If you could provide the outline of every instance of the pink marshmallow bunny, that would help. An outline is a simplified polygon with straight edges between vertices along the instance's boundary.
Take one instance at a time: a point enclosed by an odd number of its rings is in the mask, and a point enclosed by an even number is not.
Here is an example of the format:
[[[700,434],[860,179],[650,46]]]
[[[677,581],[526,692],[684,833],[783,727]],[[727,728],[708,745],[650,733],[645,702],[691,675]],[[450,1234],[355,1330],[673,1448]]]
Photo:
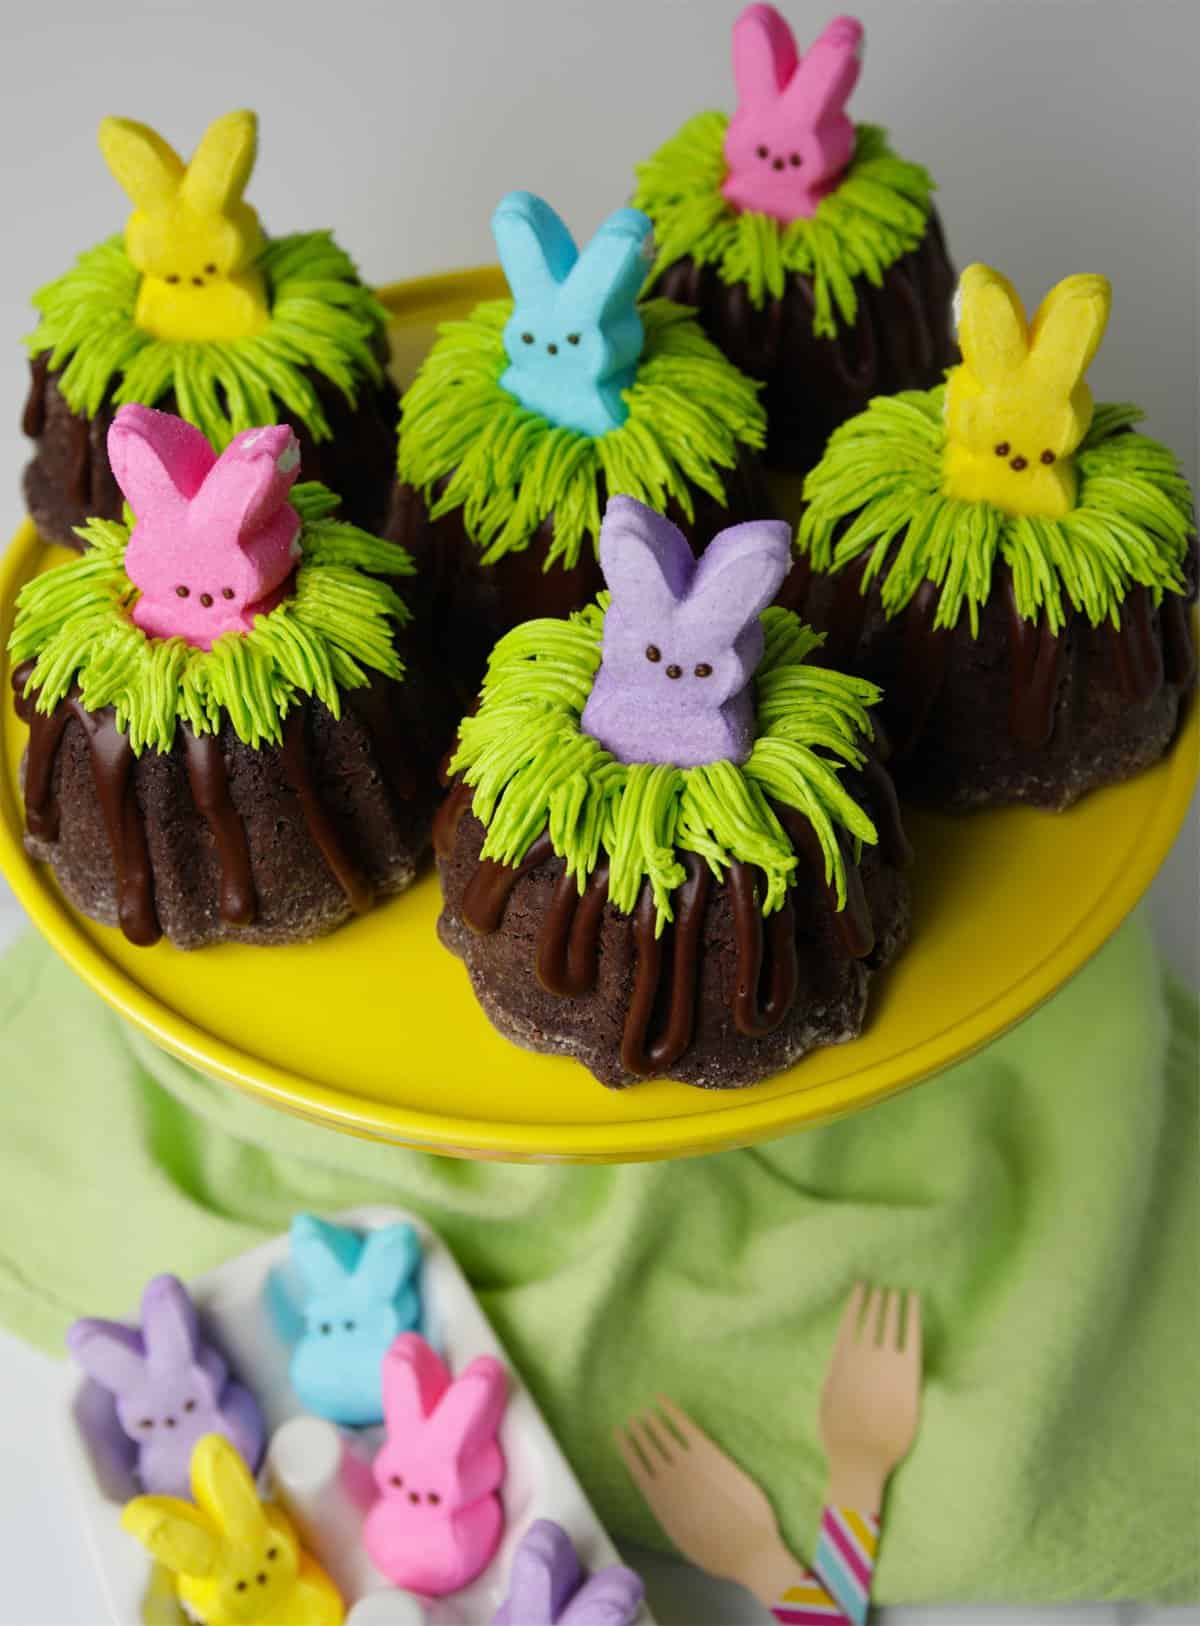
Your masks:
[[[812,216],[821,200],[836,186],[854,153],[856,136],[844,106],[859,76],[863,25],[845,15],[832,20],[801,60],[791,29],[778,11],[766,4],[751,4],[738,16],[733,29],[733,65],[739,103],[728,127],[723,151],[729,170],[721,190],[735,209],[762,213],[783,222]]]
[[[455,1380],[444,1363],[421,1336],[408,1332],[394,1339],[383,1362],[383,1402],[387,1439],[374,1459],[373,1470],[380,1494],[364,1522],[364,1544],[374,1565],[399,1588],[428,1596],[442,1596],[468,1585],[488,1564],[499,1546],[504,1520],[497,1492],[506,1470],[496,1434],[507,1401],[504,1367],[491,1356],[476,1357]]]
[[[206,651],[223,633],[251,631],[256,616],[276,606],[299,558],[300,518],[287,500],[299,468],[299,449],[294,433],[286,424],[243,431],[218,458],[201,431],[172,415],[130,403],[119,410],[108,433],[108,454],[113,473],[136,518],[125,556],[125,571],[141,594],[132,611],[134,622],[151,638],[179,637]]]
[[[786,522],[766,520],[743,523],[720,532],[697,562],[681,532],[670,520],[626,495],[610,497],[600,531],[600,563],[612,596],[604,623],[601,664],[581,719],[582,727],[623,763],[669,763],[684,769],[720,760],[744,761],[752,748],[754,732],[752,680],[765,648],[760,615],[776,594],[790,564],[791,530]]]

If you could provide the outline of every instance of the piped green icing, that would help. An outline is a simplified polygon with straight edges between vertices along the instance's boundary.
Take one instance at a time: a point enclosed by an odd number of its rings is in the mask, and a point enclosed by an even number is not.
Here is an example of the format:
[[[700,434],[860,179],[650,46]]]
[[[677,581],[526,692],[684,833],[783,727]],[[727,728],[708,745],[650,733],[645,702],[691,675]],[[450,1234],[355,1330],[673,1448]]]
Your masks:
[[[1064,598],[1096,626],[1107,620],[1119,627],[1121,602],[1135,583],[1151,588],[1156,604],[1164,591],[1184,592],[1183,565],[1194,524],[1191,492],[1173,453],[1163,444],[1130,429],[1144,414],[1128,404],[1098,405],[1089,431],[1075,456],[1079,477],[1077,507],[1060,519],[1012,515],[989,504],[957,500],[942,494],[945,386],[879,398],[832,434],[821,462],[806,476],[797,544],[818,571],[838,570],[866,554],[863,592],[878,578],[884,610],[893,616],[905,608],[925,579],[941,587],[934,626],[954,627],[965,612],[975,635],[981,607],[989,597],[997,558],[1011,566],[1018,612],[1031,622],[1044,613],[1052,631],[1065,625]]]
[[[934,183],[925,168],[897,157],[889,147],[885,130],[868,124],[858,125],[855,156],[837,188],[819,203],[813,216],[784,224],[762,213],[736,211],[720,193],[728,169],[722,152],[729,117],[713,110],[693,117],[648,160],[638,165],[634,204],[652,218],[657,253],[650,284],[670,265],[689,256],[701,265],[715,265],[724,283],[744,285],[755,308],[782,296],[788,275],[799,274],[813,278],[813,331],[820,337],[835,338],[839,324],[852,327],[857,313],[856,277],[879,287],[886,270],[903,255],[915,249],[925,234]]]
[[[93,417],[107,398],[116,406],[133,401],[150,407],[173,393],[176,412],[201,429],[219,451],[241,430],[285,420],[303,424],[315,441],[328,439],[331,431],[308,369],[315,369],[354,403],[362,383],[379,384],[384,372],[375,347],[388,317],[385,310],[358,279],[354,264],[326,231],[288,236],[268,242],[258,263],[266,279],[272,318],[263,332],[234,340],[198,343],[157,339],[135,324],[134,311],[141,278],[118,235],[80,255],[73,268],[33,296],[42,319],[26,343],[32,355],[45,354],[72,411]]]
[[[770,805],[775,801],[808,817],[824,855],[826,881],[835,887],[839,909],[845,905],[846,876],[838,829],[869,845],[878,840],[873,823],[839,780],[841,766],[859,767],[872,731],[867,709],[878,701],[881,691],[865,680],[808,665],[805,658],[824,641],[790,612],[773,607],[764,613],[765,653],[756,675],[757,738],[744,765],[724,761],[689,769],[653,764],[621,764],[579,726],[598,666],[607,593],[568,620],[543,619],[525,623],[504,637],[493,651],[477,712],[463,721],[452,766],[474,790],[473,811],[487,829],[482,856],[515,866],[544,830],[582,891],[604,853],[610,864],[609,897],[617,908],[631,913],[646,879],[652,885],[659,933],[672,917],[671,892],[685,880],[681,851],[702,856],[719,880],[733,859],[756,866],[764,872],[763,914],[780,908],[797,862],[791,842]]]
[[[640,306],[646,338],[636,381],[626,395],[630,412],[625,424],[597,438],[555,425],[524,407],[499,384],[508,363],[501,339],[512,301],[481,303],[466,320],[447,323],[403,399],[398,447],[398,478],[423,492],[435,518],[460,508],[465,527],[487,563],[527,547],[541,522],[553,515],[554,535],[543,568],[575,566],[586,538],[597,543],[605,491],[620,491],[662,511],[674,501],[690,520],[695,487],[723,501],[723,473],[734,467],[742,450],[759,450],[765,442],[765,416],[756,385],[728,362],[704,335],[687,310],[662,299]]]
[[[400,681],[405,670],[393,643],[393,631],[411,619],[405,604],[383,578],[413,575],[414,567],[407,551],[332,517],[339,500],[322,485],[295,485],[289,499],[303,520],[299,539],[302,555],[292,594],[244,634],[228,633],[205,652],[179,639],[149,639],[128,614],[138,594],[122,568],[130,527],[120,522],[93,520],[77,531],[86,546],[81,557],[31,580],[22,588],[9,649],[14,665],[35,661],[24,693],[36,693],[36,710],[48,714],[75,686],[91,712],[111,706],[135,753],[170,750],[180,720],[199,733],[216,733],[225,714],[240,738],[253,747],[281,740],[283,719],[301,696],[313,696],[340,717],[341,691],[366,686],[372,671]]]

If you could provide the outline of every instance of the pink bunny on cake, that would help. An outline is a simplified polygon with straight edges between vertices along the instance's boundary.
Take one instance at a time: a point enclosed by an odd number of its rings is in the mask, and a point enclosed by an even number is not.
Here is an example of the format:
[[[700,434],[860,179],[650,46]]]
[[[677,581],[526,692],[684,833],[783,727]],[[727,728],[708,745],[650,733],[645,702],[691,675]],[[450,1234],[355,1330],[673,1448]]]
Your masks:
[[[256,616],[274,607],[298,563],[300,518],[287,499],[299,469],[299,447],[293,431],[285,425],[251,429],[238,434],[218,458],[201,431],[174,416],[131,403],[120,408],[108,433],[108,456],[115,477],[136,518],[125,556],[125,571],[141,595],[132,609],[133,621],[152,638],[181,637],[197,648],[208,649],[224,633],[251,631]]]
[[[762,213],[784,222],[812,216],[821,200],[834,189],[854,154],[855,128],[844,107],[859,75],[863,27],[848,15],[834,18],[801,59],[790,26],[770,4],[751,4],[738,16],[733,28],[733,66],[738,95],[738,108],[730,119],[723,149],[729,172],[722,186],[723,197],[737,209]]]
[[[505,1464],[496,1436],[506,1402],[506,1377],[502,1365],[492,1356],[477,1356],[456,1379],[423,1337],[409,1332],[394,1339],[383,1362],[383,1402],[387,1439],[374,1459],[373,1470],[380,1494],[365,1520],[364,1543],[373,1564],[398,1587],[427,1596],[442,1596],[466,1586],[487,1566],[497,1549],[505,1523],[497,1491],[504,1478]]]

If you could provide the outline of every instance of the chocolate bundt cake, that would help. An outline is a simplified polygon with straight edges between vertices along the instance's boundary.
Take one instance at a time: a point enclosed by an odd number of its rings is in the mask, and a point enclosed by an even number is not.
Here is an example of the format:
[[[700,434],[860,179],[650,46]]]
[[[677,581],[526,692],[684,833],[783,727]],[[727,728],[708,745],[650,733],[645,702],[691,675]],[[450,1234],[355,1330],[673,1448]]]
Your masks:
[[[32,580],[23,591],[11,644],[17,708],[31,730],[23,771],[28,851],[50,865],[72,905],[144,946],[164,936],[183,949],[224,941],[273,945],[315,937],[410,885],[427,853],[449,720],[442,686],[427,678],[428,656],[392,583],[413,573],[403,550],[332,517],[338,500],[318,484],[294,485],[299,463],[296,438],[285,425],[243,432],[218,459],[199,430],[164,414],[129,405],[118,412],[106,448],[121,489],[138,517],[133,526],[96,519],[83,528],[84,556]]]
[[[1030,327],[1015,291],[997,272],[975,265],[963,275],[959,304],[963,361],[943,387],[880,401],[836,432],[821,463],[806,480],[798,560],[780,599],[828,635],[818,660],[863,674],[880,685],[896,783],[908,794],[954,809],[1021,801],[1060,810],[1094,787],[1128,778],[1157,760],[1169,748],[1196,671],[1188,608],[1197,591],[1192,497],[1170,450],[1132,429],[1142,414],[1130,405],[1094,405],[1082,379],[1108,320],[1109,289],[1102,277],[1070,277],[1050,292]]]
[[[100,131],[105,158],[136,206],[124,233],[83,253],[67,273],[35,294],[40,321],[29,341],[32,377],[22,425],[35,446],[23,480],[28,511],[44,538],[77,547],[76,530],[89,519],[120,519],[122,498],[107,459],[107,433],[120,404],[135,402],[181,415],[202,429],[217,449],[247,427],[287,421],[297,435],[306,475],[339,493],[346,518],[377,535],[383,528],[392,480],[397,396],[387,374],[386,313],[359,279],[352,262],[325,231],[266,239],[254,213],[241,199],[254,160],[257,124],[252,113],[233,113],[212,123],[187,166],[154,131],[128,120],[106,119]]]
[[[694,117],[639,168],[633,202],[653,220],[656,257],[650,286],[655,293],[693,308],[707,335],[740,370],[765,383],[769,464],[804,471],[817,461],[829,432],[880,394],[935,385],[955,357],[949,312],[954,279],[926,170],[893,155],[883,129],[851,123],[843,108],[857,78],[862,29],[852,18],[837,18],[799,59],[791,29],[774,8],[754,3],[734,24],[733,58],[739,105],[733,117],[710,111]]]
[[[816,668],[806,659],[821,641],[787,610],[766,608],[788,566],[788,527],[768,520],[722,531],[697,563],[678,528],[631,499],[615,497],[608,503],[599,552],[612,597],[563,621],[532,621],[501,639],[490,663],[479,706],[461,725],[450,796],[437,815],[434,838],[443,892],[441,941],[464,960],[480,1005],[500,1032],[526,1048],[574,1056],[611,1087],[659,1075],[711,1089],[746,1086],[789,1066],[815,1047],[850,1040],[862,1031],[871,979],[905,944],[909,927],[908,850],[889,776],[872,752],[868,709],[879,696],[869,683]]]
[[[638,306],[649,221],[632,209],[617,210],[580,254],[550,206],[526,193],[513,193],[498,206],[492,224],[514,299],[480,304],[465,321],[446,323],[401,405],[396,485],[387,534],[413,553],[432,620],[452,658],[464,692],[473,695],[495,638],[533,615],[563,616],[591,601],[602,584],[595,555],[601,515],[609,491],[632,493],[670,515],[698,548],[724,524],[770,510],[756,455],[764,440],[764,418],[755,387],[721,356],[685,310],[660,299]]]

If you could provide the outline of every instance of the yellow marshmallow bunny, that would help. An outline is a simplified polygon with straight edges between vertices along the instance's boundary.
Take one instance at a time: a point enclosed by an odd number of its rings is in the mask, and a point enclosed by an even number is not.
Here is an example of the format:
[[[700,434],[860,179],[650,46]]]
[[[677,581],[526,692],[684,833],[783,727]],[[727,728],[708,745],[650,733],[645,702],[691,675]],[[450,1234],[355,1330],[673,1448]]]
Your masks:
[[[956,299],[956,315],[963,362],[949,372],[946,393],[946,447],[943,466],[943,491],[956,499],[989,503],[1012,514],[1060,518],[1076,506],[1077,476],[1071,456],[1088,433],[1094,404],[1083,377],[1099,346],[1107,323],[1111,298],[1110,283],[1099,275],[1077,275],[1066,278],[1047,293],[1030,326],[1016,290],[998,271],[976,263],[963,271]]]
[[[99,131],[100,146],[109,168],[135,206],[124,233],[127,254],[142,276],[135,312],[137,325],[161,340],[228,340],[251,335],[267,325],[269,318],[265,281],[254,263],[265,242],[258,216],[241,198],[254,164],[257,136],[257,115],[246,110],[221,116],[208,127],[188,165],[164,139],[146,125],[122,118],[104,118]]]
[[[290,1522],[280,1508],[260,1502],[251,1476],[236,1448],[215,1433],[199,1439],[191,1457],[191,1485],[196,1505],[170,1497],[144,1495],[128,1503],[121,1522],[174,1577],[179,1599],[206,1626],[341,1626],[345,1607],[331,1579],[299,1545]]]

